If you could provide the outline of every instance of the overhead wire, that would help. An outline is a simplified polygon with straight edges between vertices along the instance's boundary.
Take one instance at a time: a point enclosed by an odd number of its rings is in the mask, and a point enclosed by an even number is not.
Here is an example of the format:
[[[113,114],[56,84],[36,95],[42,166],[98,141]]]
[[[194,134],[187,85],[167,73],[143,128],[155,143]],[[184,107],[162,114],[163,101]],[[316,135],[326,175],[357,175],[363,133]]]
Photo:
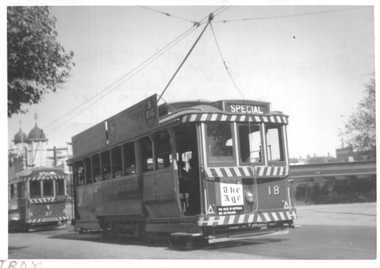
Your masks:
[[[155,12],[160,13],[167,16],[179,19],[193,23],[195,25],[199,22],[189,20],[184,18],[180,17],[164,12],[153,9],[148,7],[142,6],[137,6],[141,8],[142,8]]]
[[[196,23],[190,28],[157,52],[150,57],[139,65],[123,76],[101,91],[95,95],[88,99],[80,105],[71,110],[56,120],[43,127],[46,128],[55,123],[63,118],[81,107],[85,104],[89,102],[116,84],[146,63],[160,53],[162,53],[158,57],[151,61],[149,64],[155,61],[159,57],[166,52],[192,32],[203,23],[202,22],[209,16],[203,17],[203,19]],[[49,132],[48,134],[54,131],[69,121],[74,118],[88,108],[107,95],[108,93],[102,97],[94,103],[86,107],[85,109],[78,113],[73,117],[63,123],[56,128]],[[223,6],[215,10],[216,12],[223,8]],[[139,70],[138,73],[146,67],[146,66]],[[155,11],[155,10],[148,8],[148,10]],[[115,88],[110,91],[112,91],[121,85],[121,84]],[[127,81],[121,82],[123,83]]]
[[[78,113],[71,117],[55,128],[46,134],[50,134],[80,114],[93,105],[98,101],[106,96],[114,90],[130,79],[144,69],[150,64],[156,60],[162,55],[169,50],[179,42],[181,41],[196,29],[199,25],[203,24],[202,22],[209,16],[205,16],[199,23],[194,25],[164,47],[135,68],[120,78],[100,92],[87,100],[83,103],[70,111],[58,119],[49,124],[44,127],[45,128],[51,125],[68,115],[104,92],[108,89],[115,85],[127,76],[131,74],[150,60],[151,60],[147,65],[143,67],[130,77],[105,94],[93,103],[89,105]],[[224,7],[220,7],[216,11],[221,9]]]
[[[150,64],[156,60],[165,53],[173,47],[179,42],[181,41],[196,29],[193,25],[192,27],[187,30],[168,44],[139,65],[104,89],[81,104],[51,123],[43,127],[45,128],[55,123],[76,110],[80,108],[85,104],[89,102],[103,93],[107,90],[116,85],[116,87],[112,89],[107,93],[105,94],[92,104],[88,105],[85,109],[78,113],[73,117],[66,121],[58,127],[53,130],[48,133],[50,133],[54,131],[66,123],[70,120],[74,118],[85,110],[90,107],[98,101],[103,98],[117,88],[144,69]],[[126,81],[121,81],[129,75],[131,75]],[[133,75],[130,74],[136,71]],[[145,63],[146,65],[142,67]],[[141,67],[140,71],[138,69]],[[120,82],[117,86],[116,84]]]
[[[208,17],[208,19],[207,23],[205,27],[199,36],[182,62],[172,77],[169,81],[167,85],[163,91],[159,96],[158,101],[157,99],[157,103],[162,97],[173,80],[189,56],[200,39],[208,26],[210,24],[214,17],[215,16],[214,13],[210,13]],[[214,12],[220,11],[219,10],[224,8],[223,6],[219,8]],[[225,11],[226,9],[224,10],[219,12],[218,14],[219,14]],[[201,20],[202,22],[205,18]],[[198,25],[199,26],[201,23],[198,24]],[[228,6],[227,9],[229,8]]]
[[[249,18],[230,20],[214,21],[214,23],[220,23],[237,22],[241,21],[260,20],[275,19],[284,18],[301,16],[312,15],[327,13],[345,11],[350,10],[354,10],[366,8],[369,8],[369,6],[363,6],[365,7],[349,8],[343,9],[339,9],[324,11],[312,12],[297,14],[285,15],[275,16],[265,17],[253,18]]]
[[[90,100],[93,99],[113,86],[115,86],[115,87],[107,92],[94,102],[90,104],[82,110],[73,116],[71,117],[60,125],[49,132],[46,134],[49,134],[53,132],[74,118],[105,97],[126,82],[143,70],[156,60],[166,52],[169,50],[179,42],[183,40],[187,35],[189,35],[192,31],[188,33],[183,38],[176,40],[174,43],[172,42],[169,48],[168,46],[165,47],[138,66],[128,73],[113,83],[105,89],[95,95],[87,101],[82,104],[69,112],[65,116],[76,110],[81,107]],[[120,80],[124,79],[127,75],[131,75],[123,81]],[[146,66],[141,67],[145,62],[146,64],[147,62]],[[137,71],[133,74],[130,74],[134,71]],[[138,70],[136,70],[140,67],[142,68]],[[194,26],[193,25],[193,30],[195,30]],[[115,85],[119,82],[121,82],[117,85]],[[50,125],[54,123],[56,122],[49,124]],[[149,62],[147,61],[152,60]]]
[[[203,30],[195,42],[186,56],[172,77],[169,81],[169,82],[159,97],[157,101],[159,101],[162,97],[169,86],[187,59],[202,36],[205,31],[207,27],[211,22],[212,18],[213,20],[214,15],[212,13],[209,15],[209,19],[208,22]]]
[[[231,74],[227,66],[223,56],[220,49],[215,33],[213,28],[212,23],[210,24],[214,39],[220,56],[223,62],[225,68],[229,76],[235,87],[243,98],[245,101],[245,97],[244,96],[238,87]]]

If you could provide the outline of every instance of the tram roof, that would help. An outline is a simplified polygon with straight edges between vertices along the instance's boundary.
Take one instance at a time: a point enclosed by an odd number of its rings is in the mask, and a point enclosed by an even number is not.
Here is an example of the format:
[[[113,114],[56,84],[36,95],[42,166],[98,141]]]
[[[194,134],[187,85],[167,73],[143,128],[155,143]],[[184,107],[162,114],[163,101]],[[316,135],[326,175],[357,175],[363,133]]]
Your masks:
[[[150,133],[169,126],[170,125],[189,122],[219,121],[228,122],[256,122],[288,124],[287,116],[279,112],[271,112],[270,102],[266,102],[251,100],[237,100],[231,99],[215,101],[198,100],[167,103],[157,106],[157,95],[153,95],[145,100],[134,105],[106,120],[78,134],[72,138],[74,157],[67,162],[70,164],[76,159],[103,150],[108,147],[116,146],[127,140],[133,140]],[[143,120],[146,115],[150,119],[154,119],[154,121]],[[152,107],[156,107],[156,112]]]
[[[180,110],[190,109],[192,108],[199,109],[204,112],[227,112],[226,108],[228,104],[230,105],[232,104],[245,106],[254,105],[260,105],[267,108],[267,112],[270,112],[270,102],[257,101],[253,100],[241,100],[232,99],[213,101],[209,101],[200,99],[200,100],[183,101],[167,103],[161,104],[158,108],[160,117],[173,112]]]
[[[35,168],[31,168],[23,170],[15,174],[15,176],[11,181],[10,179],[9,183],[14,183],[22,181],[39,180],[63,179],[67,179],[67,174],[65,174],[63,170],[59,168],[47,167],[33,167]]]

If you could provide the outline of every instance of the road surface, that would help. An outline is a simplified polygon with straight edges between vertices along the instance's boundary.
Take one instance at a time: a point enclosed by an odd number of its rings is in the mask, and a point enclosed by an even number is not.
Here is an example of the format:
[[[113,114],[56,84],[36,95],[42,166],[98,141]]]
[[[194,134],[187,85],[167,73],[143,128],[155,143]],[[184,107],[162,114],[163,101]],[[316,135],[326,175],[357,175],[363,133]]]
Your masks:
[[[327,205],[303,206],[297,208],[299,219],[295,222],[302,227],[290,231],[288,235],[281,235],[265,238],[223,243],[187,251],[166,241],[162,241],[152,244],[139,240],[126,240],[104,239],[98,234],[80,234],[73,232],[73,228],[70,224],[64,229],[39,232],[21,233],[10,233],[8,237],[8,259],[28,259],[33,260],[56,259],[101,259],[105,260],[116,259],[130,260],[143,259],[185,259],[190,260],[205,259],[209,260],[258,259],[270,259],[335,260],[362,259],[373,260],[379,257],[376,247],[376,203],[363,203],[361,204]]]

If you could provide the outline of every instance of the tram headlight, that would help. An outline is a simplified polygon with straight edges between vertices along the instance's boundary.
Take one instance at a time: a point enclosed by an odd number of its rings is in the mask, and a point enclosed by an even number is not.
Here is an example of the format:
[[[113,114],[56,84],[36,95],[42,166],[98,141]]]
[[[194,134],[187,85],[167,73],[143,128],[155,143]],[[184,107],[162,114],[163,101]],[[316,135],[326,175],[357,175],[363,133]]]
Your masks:
[[[253,192],[249,189],[245,191],[245,198],[248,203],[253,204],[255,200],[255,197]]]

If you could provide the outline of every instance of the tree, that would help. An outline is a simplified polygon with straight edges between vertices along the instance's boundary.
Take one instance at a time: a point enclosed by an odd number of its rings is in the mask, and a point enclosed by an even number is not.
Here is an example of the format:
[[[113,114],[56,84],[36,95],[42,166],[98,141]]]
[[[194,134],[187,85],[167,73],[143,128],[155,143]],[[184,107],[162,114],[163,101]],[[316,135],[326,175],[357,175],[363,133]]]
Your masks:
[[[67,81],[71,67],[75,65],[71,61],[74,54],[71,50],[68,54],[61,45],[56,39],[58,34],[55,30],[56,17],[50,17],[50,7],[36,6],[12,6],[7,8],[7,24],[8,88],[8,115],[9,119],[13,114],[24,113],[28,112],[20,106],[23,104],[36,104],[40,102],[43,95],[49,93],[50,91],[55,92],[61,85]]]
[[[369,83],[365,84],[366,89],[365,90],[366,95],[364,99],[359,103],[358,107],[357,112],[351,115],[348,121],[345,125],[345,131],[341,135],[345,137],[347,145],[353,148],[359,155],[362,160],[376,160],[376,113],[375,90],[375,80],[374,76],[371,78]]]

